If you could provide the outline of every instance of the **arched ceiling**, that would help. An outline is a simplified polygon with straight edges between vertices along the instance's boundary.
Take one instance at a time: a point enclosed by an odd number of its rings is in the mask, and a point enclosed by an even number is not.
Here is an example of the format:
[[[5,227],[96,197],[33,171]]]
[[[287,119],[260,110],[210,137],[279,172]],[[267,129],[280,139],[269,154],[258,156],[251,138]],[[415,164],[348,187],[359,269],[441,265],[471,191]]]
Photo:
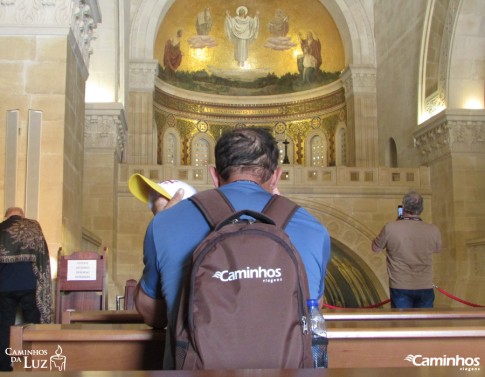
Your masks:
[[[366,9],[367,2],[359,0],[319,0],[332,16],[343,42],[345,61],[345,66],[352,65],[375,65],[375,47],[372,23],[372,10]],[[133,12],[133,20],[130,35],[130,50],[129,57],[130,61],[153,60],[157,34],[161,24],[175,0],[140,0],[140,4]]]
[[[304,4],[290,0],[276,1],[254,1],[232,0],[222,3],[217,0],[205,0],[201,3],[190,0],[177,0],[169,8],[160,26],[154,46],[154,55],[161,67],[158,77],[172,85],[199,92],[227,95],[261,96],[295,92],[327,85],[339,79],[340,73],[345,67],[344,49],[338,29],[329,13],[319,0],[305,0]]]
[[[279,76],[289,72],[297,73],[296,54],[302,54],[298,34],[305,39],[308,32],[312,33],[315,39],[321,41],[322,69],[329,72],[341,71],[344,67],[344,52],[339,32],[331,16],[319,0],[305,0],[305,6],[292,0],[276,1],[263,0],[258,2],[252,1],[246,8],[248,12],[247,19],[255,19],[258,12],[258,32],[254,40],[249,43],[247,66],[253,69],[267,69]],[[169,9],[160,26],[154,46],[154,56],[163,65],[164,48],[166,41],[174,37],[178,29],[183,31],[181,46],[184,55],[179,69],[187,71],[205,70],[209,67],[226,70],[239,68],[235,60],[233,43],[226,37],[225,30],[226,11],[232,18],[236,16],[236,10],[247,1],[233,1],[205,0],[197,3],[192,0],[176,0]],[[204,17],[203,11],[208,8],[211,21],[211,29],[203,36],[199,35],[196,28],[197,17]],[[280,21],[288,27],[287,32],[282,31],[276,35],[270,31],[270,24],[275,25]]]

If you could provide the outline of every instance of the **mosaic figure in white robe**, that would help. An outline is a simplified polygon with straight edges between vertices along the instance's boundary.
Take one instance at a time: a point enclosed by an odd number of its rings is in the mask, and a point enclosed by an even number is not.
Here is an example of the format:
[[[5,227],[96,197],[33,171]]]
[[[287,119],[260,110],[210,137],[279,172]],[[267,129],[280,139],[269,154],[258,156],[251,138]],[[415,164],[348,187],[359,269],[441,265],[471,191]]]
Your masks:
[[[249,46],[250,42],[257,39],[259,30],[259,13],[258,11],[254,17],[248,17],[248,9],[244,6],[239,6],[236,11],[237,15],[235,17],[231,17],[229,11],[226,11],[225,27],[225,31],[228,38],[230,40],[234,43],[234,57],[240,67],[244,67],[245,62],[248,58]]]

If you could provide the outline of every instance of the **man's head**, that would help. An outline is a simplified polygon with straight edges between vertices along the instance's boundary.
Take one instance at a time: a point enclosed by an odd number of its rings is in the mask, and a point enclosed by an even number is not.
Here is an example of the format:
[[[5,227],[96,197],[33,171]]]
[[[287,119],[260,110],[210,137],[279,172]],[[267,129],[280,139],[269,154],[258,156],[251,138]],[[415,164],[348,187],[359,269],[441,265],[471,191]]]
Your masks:
[[[270,185],[276,185],[281,173],[280,169],[277,168],[279,155],[279,149],[277,143],[269,131],[263,128],[258,128],[239,128],[223,134],[217,143],[215,150],[215,157],[216,163],[215,172],[219,179],[218,185],[228,183],[240,179],[248,179],[262,185],[266,183]],[[271,190],[275,187],[270,187]]]
[[[420,215],[424,209],[422,196],[417,192],[415,191],[411,191],[404,195],[402,203],[404,212],[409,214],[416,215]]]
[[[24,211],[19,207],[11,207],[6,210],[5,217],[6,219],[12,216],[17,216],[24,217]]]

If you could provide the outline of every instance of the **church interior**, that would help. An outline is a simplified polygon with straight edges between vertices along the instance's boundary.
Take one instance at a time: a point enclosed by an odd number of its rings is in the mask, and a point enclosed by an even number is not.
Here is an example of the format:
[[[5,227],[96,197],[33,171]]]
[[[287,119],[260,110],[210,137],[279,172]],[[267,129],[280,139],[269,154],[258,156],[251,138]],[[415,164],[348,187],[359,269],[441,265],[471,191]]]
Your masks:
[[[330,231],[333,252],[326,276],[325,302],[338,307],[361,308],[379,304],[389,298],[385,254],[371,251],[371,242],[385,223],[393,221],[404,194],[414,189],[424,195],[424,220],[439,226],[443,241],[442,251],[433,258],[434,284],[469,302],[485,304],[485,235],[485,2],[474,0],[306,0],[302,1],[234,0],[135,0],[101,1],[96,0],[0,1],[0,131],[0,208],[23,207],[27,216],[40,222],[49,246],[54,280],[59,248],[67,255],[79,250],[107,250],[107,308],[116,309],[116,297],[122,295],[127,280],[140,278],[143,267],[143,237],[152,215],[148,208],[130,194],[127,181],[137,172],[155,181],[180,179],[201,190],[213,187],[206,167],[214,163],[214,146],[221,134],[236,127],[264,127],[270,129],[280,146],[281,192],[304,207]],[[251,35],[236,37],[234,20],[239,14],[252,20]],[[437,292],[436,308],[464,307],[461,303]]]

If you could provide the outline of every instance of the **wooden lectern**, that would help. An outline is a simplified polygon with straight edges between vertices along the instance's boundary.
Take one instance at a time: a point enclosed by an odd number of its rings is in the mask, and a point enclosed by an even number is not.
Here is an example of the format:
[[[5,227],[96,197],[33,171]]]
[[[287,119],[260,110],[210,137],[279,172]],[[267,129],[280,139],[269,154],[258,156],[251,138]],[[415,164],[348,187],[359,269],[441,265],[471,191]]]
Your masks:
[[[62,255],[61,247],[58,252],[58,265],[56,291],[56,310],[55,317],[56,323],[60,323],[62,312],[68,310],[88,311],[89,310],[106,310],[106,286],[105,282],[106,268],[106,258],[107,250],[105,247],[101,254],[90,251],[78,251],[66,256]]]

